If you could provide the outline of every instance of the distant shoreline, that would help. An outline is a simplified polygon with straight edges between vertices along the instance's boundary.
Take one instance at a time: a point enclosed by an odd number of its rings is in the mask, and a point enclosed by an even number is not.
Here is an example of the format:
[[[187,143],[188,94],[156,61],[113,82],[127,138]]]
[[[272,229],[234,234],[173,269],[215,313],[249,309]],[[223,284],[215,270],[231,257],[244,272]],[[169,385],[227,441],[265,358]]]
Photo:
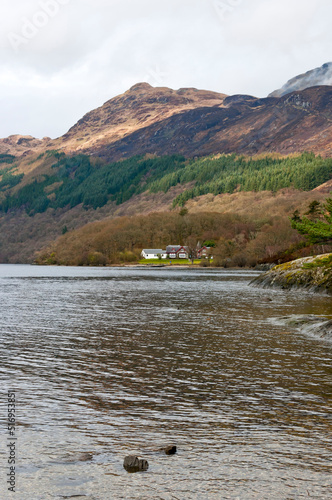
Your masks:
[[[249,267],[226,267],[228,268],[217,266],[202,266],[198,264],[185,264],[157,265],[145,264],[147,265],[141,264],[114,264],[108,265],[103,267],[120,268],[126,268],[149,269],[200,269],[205,270],[209,269],[218,270],[242,270],[258,272],[264,272],[260,269],[257,269]],[[91,266],[83,266],[86,267],[93,267]]]
[[[159,264],[161,265],[155,264],[112,264],[105,267],[117,267],[138,268],[176,268],[204,268],[204,267],[198,264]],[[205,268],[211,267],[213,266],[206,266]]]
[[[242,270],[260,272],[265,272],[269,269],[275,265],[263,264],[255,268],[246,266],[240,267],[233,266],[227,267],[211,265],[191,264],[180,264],[176,263],[168,264],[149,264],[127,263],[119,263],[100,265],[84,265],[50,264],[34,262],[26,263],[3,263],[3,265],[29,265],[41,267],[66,267],[89,268],[124,268],[147,269],[209,269],[236,270]]]

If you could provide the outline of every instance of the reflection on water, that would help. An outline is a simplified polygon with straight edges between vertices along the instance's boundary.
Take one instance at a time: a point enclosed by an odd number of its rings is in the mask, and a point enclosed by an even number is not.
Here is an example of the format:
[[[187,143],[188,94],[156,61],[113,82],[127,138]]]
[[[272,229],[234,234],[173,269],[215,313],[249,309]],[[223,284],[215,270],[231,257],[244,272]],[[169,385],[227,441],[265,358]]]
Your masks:
[[[331,343],[310,337],[295,328],[282,326],[276,319],[290,314],[314,314],[332,317],[331,298],[247,287],[253,272],[211,270],[44,268],[25,266],[0,266],[1,344],[0,371],[2,394],[15,385],[17,391],[19,468],[17,499],[40,500],[68,498],[87,499],[270,499],[331,498]],[[150,466],[147,472],[129,475],[122,467],[124,455],[137,453],[148,459]],[[6,490],[6,451],[1,447],[0,499],[11,498]],[[174,443],[178,446],[178,454],[170,457],[153,451],[162,445]],[[6,427],[1,425],[1,434],[6,440]]]

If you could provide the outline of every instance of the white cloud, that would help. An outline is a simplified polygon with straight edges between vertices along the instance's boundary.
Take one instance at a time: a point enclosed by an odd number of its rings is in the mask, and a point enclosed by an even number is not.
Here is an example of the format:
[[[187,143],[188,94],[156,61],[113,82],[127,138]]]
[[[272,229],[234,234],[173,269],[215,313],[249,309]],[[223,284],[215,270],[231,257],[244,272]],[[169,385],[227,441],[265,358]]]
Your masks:
[[[208,0],[14,0],[2,0],[0,8],[0,108],[1,114],[0,137],[15,133],[28,133],[40,137],[46,135],[54,137],[63,133],[86,112],[125,90],[136,82],[146,79],[152,84],[177,88],[187,86],[210,89],[230,94],[247,93],[263,96],[282,85],[291,77],[331,60],[331,31],[329,26],[332,10],[331,0]],[[13,43],[13,34],[25,38],[23,43]],[[219,15],[223,5],[229,6]],[[23,37],[30,32],[30,38]]]

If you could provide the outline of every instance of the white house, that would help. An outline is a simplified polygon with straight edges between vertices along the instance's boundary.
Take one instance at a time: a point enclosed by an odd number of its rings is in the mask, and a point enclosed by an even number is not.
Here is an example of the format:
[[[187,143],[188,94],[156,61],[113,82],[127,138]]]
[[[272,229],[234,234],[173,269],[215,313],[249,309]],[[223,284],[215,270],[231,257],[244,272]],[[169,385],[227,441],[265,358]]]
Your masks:
[[[141,253],[142,257],[145,259],[158,259],[160,254],[162,259],[166,259],[167,258],[167,254],[165,250],[159,249],[143,249]]]

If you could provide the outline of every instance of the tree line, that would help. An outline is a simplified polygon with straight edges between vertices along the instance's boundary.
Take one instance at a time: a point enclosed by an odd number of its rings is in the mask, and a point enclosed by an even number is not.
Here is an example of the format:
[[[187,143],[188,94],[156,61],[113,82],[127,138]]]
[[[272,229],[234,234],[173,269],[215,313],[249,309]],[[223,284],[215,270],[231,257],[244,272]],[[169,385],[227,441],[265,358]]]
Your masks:
[[[214,265],[226,267],[239,266],[253,266],[261,262],[271,261],[291,246],[299,248],[303,246],[303,239],[291,226],[287,216],[263,216],[259,218],[251,218],[237,214],[203,213],[190,214],[185,212],[174,211],[166,213],[156,213],[144,216],[121,217],[88,224],[79,229],[66,232],[45,250],[38,255],[37,262],[41,264],[74,265],[105,265],[139,261],[142,248],[165,248],[170,244],[178,244],[194,248],[199,244],[213,247]]]

